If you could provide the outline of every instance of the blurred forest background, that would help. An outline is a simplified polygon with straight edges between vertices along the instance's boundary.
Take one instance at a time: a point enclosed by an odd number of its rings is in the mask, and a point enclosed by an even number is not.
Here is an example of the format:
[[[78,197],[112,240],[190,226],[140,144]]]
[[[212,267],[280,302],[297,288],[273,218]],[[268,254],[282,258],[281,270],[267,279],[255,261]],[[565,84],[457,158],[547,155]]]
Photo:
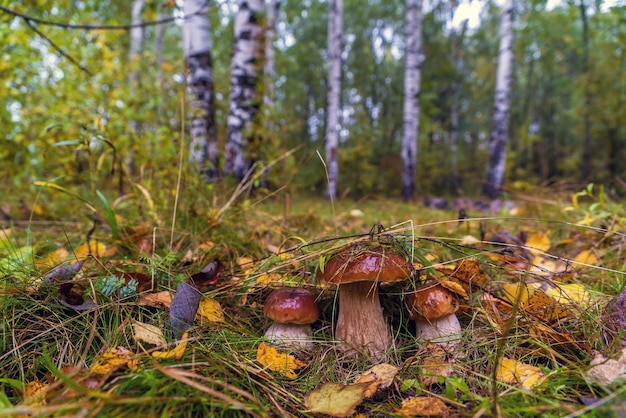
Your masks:
[[[158,186],[162,178],[175,175],[181,149],[188,160],[188,144],[180,142],[188,123],[189,101],[185,83],[187,73],[183,42],[184,8],[182,1],[148,0],[143,1],[35,0],[27,2],[3,0],[0,12],[0,128],[0,173],[7,188],[44,180],[66,186],[85,181],[107,181],[123,190],[125,178]],[[612,184],[624,194],[626,159],[626,4],[584,0],[555,2],[519,0],[515,3],[514,57],[504,190],[530,191],[538,185],[558,184],[576,190],[588,182]],[[479,195],[488,164],[499,41],[498,29],[502,4],[494,1],[455,2],[433,1],[423,4],[422,53],[416,195]],[[405,0],[344,0],[339,114],[339,171],[338,196],[402,196],[402,147],[406,6]],[[275,31],[264,39],[272,41],[276,72],[263,88],[274,96],[262,106],[254,138],[243,151],[261,167],[276,161],[266,175],[268,185],[323,195],[328,181],[323,163],[328,83],[328,2],[323,0],[289,0],[278,4]],[[210,1],[206,10],[210,21],[217,144],[222,165],[227,138],[234,22],[240,1]],[[131,22],[138,23],[140,47],[131,41]],[[458,121],[452,118],[454,108],[458,109]],[[115,181],[107,177],[115,167]]]

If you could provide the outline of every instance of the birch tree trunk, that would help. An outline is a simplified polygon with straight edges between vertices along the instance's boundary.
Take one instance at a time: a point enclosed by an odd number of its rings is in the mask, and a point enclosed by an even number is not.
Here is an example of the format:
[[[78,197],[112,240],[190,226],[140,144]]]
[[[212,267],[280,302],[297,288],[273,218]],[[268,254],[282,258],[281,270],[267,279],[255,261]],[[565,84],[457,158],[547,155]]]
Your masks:
[[[278,0],[269,0],[267,11],[267,26],[265,34],[265,61],[264,68],[266,84],[264,91],[264,98],[263,102],[266,109],[272,108],[274,97],[275,67],[275,55],[274,42],[276,35],[276,27],[278,15],[278,11],[280,4]]]
[[[510,97],[513,55],[513,21],[515,4],[514,0],[506,0],[503,7],[500,25],[500,39],[495,90],[493,121],[489,144],[489,158],[487,175],[483,187],[483,195],[492,199],[498,198],[501,194],[501,190],[505,172],[506,154],[510,108]]]
[[[341,89],[341,60],[343,29],[343,0],[329,0],[328,35],[328,81],[327,104],[326,131],[326,145],[325,147],[328,182],[326,197],[331,200],[337,199],[337,188],[339,171],[338,166],[338,152],[339,120]]]
[[[259,110],[261,98],[258,97],[257,86],[259,78],[259,72],[262,68],[263,44],[263,33],[262,20],[264,7],[263,0],[238,0],[239,9],[235,16],[234,27],[234,49],[231,64],[231,81],[229,114],[227,122],[228,131],[225,150],[224,173],[233,175],[240,181],[244,178],[250,167],[250,163],[244,154],[244,149],[254,135],[253,126],[254,119]]]
[[[417,154],[417,147],[419,127],[419,100],[421,77],[421,48],[422,0],[406,0],[406,44],[407,42],[404,82],[403,125],[402,145],[401,154],[403,164],[402,175],[402,190],[404,201],[414,199],[415,189]]]
[[[451,52],[451,61],[454,68],[454,76],[452,80],[451,91],[450,124],[450,192],[455,195],[459,193],[458,162],[459,115],[459,104],[460,86],[462,78],[464,64],[463,59],[462,52],[466,29],[467,29],[468,19],[465,19],[459,28],[452,27],[450,32]],[[450,11],[450,24],[452,24],[459,2],[453,1],[449,3]]]
[[[129,62],[132,69],[128,77],[130,87],[132,91],[136,91],[139,86],[139,73],[137,67],[143,44],[144,32],[144,28],[137,25],[141,24],[142,11],[145,4],[145,0],[134,0],[131,11],[131,21],[129,53]],[[125,157],[125,164],[128,174],[132,176],[136,172],[135,155],[135,137],[140,134],[140,127],[137,121],[131,118],[129,121],[129,130],[131,137],[128,151]]]
[[[212,45],[208,12],[209,0],[184,0],[184,13],[187,17],[184,24],[184,40],[185,54],[188,70],[187,83],[190,108],[189,117],[190,129],[190,163],[210,179],[217,177],[218,173],[218,152],[215,119],[215,105],[213,71],[211,55]]]

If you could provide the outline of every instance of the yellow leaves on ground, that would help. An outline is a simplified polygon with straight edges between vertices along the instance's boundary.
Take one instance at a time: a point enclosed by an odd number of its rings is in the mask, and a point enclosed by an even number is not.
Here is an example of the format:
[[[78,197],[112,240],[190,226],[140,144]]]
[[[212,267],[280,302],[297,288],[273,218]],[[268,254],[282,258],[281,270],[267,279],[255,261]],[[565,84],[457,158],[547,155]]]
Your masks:
[[[539,283],[529,285],[524,283],[512,284],[506,283],[502,285],[505,297],[512,305],[517,305],[519,309],[548,322],[567,317],[573,314],[567,305],[562,303],[563,298],[556,300],[539,288]],[[569,301],[575,301],[570,297]]]
[[[180,341],[178,341],[176,345],[172,350],[166,351],[155,351],[151,353],[153,357],[162,359],[173,358],[180,360],[183,356],[186,349],[187,343],[188,333],[184,333]]]
[[[503,358],[500,363],[496,371],[496,379],[502,382],[514,385],[518,385],[525,389],[531,389],[540,385],[545,382],[546,377],[538,367],[519,362],[513,359]]]
[[[201,324],[206,321],[215,323],[224,322],[225,320],[224,314],[220,305],[219,302],[211,298],[203,298],[200,303],[198,309],[197,316]]]
[[[574,262],[589,265],[597,265],[599,262],[599,260],[595,253],[589,250],[584,250],[575,256],[573,260]]]
[[[274,285],[280,282],[282,277],[280,274],[276,273],[263,273],[257,277],[256,282],[258,285],[265,286]]]
[[[371,368],[356,378],[354,384],[369,383],[364,393],[364,397],[371,397],[379,388],[382,389],[389,387],[392,383],[398,371],[398,368],[386,363],[382,363]]]
[[[401,408],[395,411],[400,415],[408,417],[417,416],[449,416],[449,410],[442,400],[434,397],[412,397],[402,401]]]
[[[528,250],[535,255],[541,254],[549,250],[551,246],[551,243],[547,233],[543,232],[536,232],[529,235],[527,240],[525,244]]]
[[[43,383],[37,380],[36,381],[32,381],[24,385],[23,394],[25,404],[35,406],[39,406],[47,404],[45,397],[45,392],[48,386],[48,384]]]
[[[57,266],[66,260],[70,257],[70,253],[64,248],[59,248],[51,252],[40,258],[35,258],[35,263],[36,267],[42,270],[46,270],[51,269]]]
[[[326,414],[335,417],[346,417],[352,415],[357,407],[363,400],[370,383],[363,383],[348,385],[344,385],[336,383],[327,383],[318,388],[308,393],[305,397],[305,405],[310,413]]]
[[[288,354],[281,353],[273,347],[270,346],[264,343],[260,343],[257,352],[257,361],[271,370],[278,372],[291,379],[295,379],[297,376],[294,371],[307,366],[307,364]]]
[[[137,369],[137,361],[133,352],[121,346],[118,346],[110,349],[105,353],[102,356],[91,368],[91,372],[98,374],[108,374],[121,367],[125,366],[132,370]]]
[[[153,325],[143,323],[139,321],[134,320],[132,321],[133,329],[133,333],[135,340],[139,342],[143,342],[154,345],[164,345],[167,343],[161,329]]]
[[[112,247],[108,247],[100,241],[94,240],[90,240],[89,244],[86,243],[81,245],[74,250],[74,256],[76,257],[76,261],[80,261],[85,259],[89,254],[99,258],[104,257],[110,257],[116,254],[117,248],[113,246]]]

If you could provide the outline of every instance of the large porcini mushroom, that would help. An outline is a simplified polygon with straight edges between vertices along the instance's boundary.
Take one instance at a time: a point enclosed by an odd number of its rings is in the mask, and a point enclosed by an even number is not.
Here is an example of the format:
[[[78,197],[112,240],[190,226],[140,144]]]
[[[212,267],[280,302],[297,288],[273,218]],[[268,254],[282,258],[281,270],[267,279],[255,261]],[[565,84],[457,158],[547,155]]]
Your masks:
[[[420,286],[407,296],[407,307],[410,319],[415,320],[416,328],[416,335],[418,339],[444,345],[451,348],[457,343],[461,336],[461,327],[456,314],[459,308],[459,301],[456,294],[438,283],[428,283]]]
[[[263,310],[264,315],[275,322],[265,332],[265,337],[273,345],[284,348],[300,348],[307,349],[312,347],[312,331],[311,326],[319,317],[319,309],[314,294],[305,288],[280,288],[272,292],[266,300]]]
[[[360,351],[366,349],[373,358],[382,359],[392,342],[379,299],[378,284],[405,280],[412,274],[413,266],[394,246],[377,243],[355,243],[345,247],[330,257],[317,272],[317,280],[321,283],[326,283],[338,286],[339,300],[339,309],[334,337],[341,342],[340,348],[349,351],[355,350]]]

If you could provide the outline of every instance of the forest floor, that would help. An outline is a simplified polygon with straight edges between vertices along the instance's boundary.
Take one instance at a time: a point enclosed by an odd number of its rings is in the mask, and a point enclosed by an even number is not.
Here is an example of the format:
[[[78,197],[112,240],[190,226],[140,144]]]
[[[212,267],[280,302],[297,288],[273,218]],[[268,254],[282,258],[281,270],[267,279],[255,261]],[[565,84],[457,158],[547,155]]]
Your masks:
[[[42,183],[37,195],[3,202],[4,219],[0,233],[0,306],[2,313],[0,347],[0,416],[322,416],[582,416],[626,415],[626,354],[620,357],[626,312],[612,305],[625,286],[626,215],[619,201],[612,201],[596,186],[574,193],[541,192],[510,196],[514,204],[494,213],[475,210],[437,210],[389,199],[342,200],[335,202],[285,192],[221,194],[221,198],[209,197],[212,191],[152,192],[138,185],[133,194],[115,200],[93,190],[72,191]],[[406,281],[380,287],[380,299],[391,334],[391,347],[374,359],[365,348],[355,354],[343,351],[333,338],[339,302],[336,289],[315,279],[336,251],[352,244],[401,248],[414,270]],[[273,289],[281,287],[305,287],[316,295],[321,317],[312,324],[312,348],[275,348],[262,336],[272,322],[263,315],[263,303]],[[416,339],[415,325],[406,310],[408,296],[425,282],[449,288],[461,308],[457,314],[463,333],[447,344]],[[182,327],[172,329],[171,316],[187,317]],[[183,292],[192,292],[182,303]]]

